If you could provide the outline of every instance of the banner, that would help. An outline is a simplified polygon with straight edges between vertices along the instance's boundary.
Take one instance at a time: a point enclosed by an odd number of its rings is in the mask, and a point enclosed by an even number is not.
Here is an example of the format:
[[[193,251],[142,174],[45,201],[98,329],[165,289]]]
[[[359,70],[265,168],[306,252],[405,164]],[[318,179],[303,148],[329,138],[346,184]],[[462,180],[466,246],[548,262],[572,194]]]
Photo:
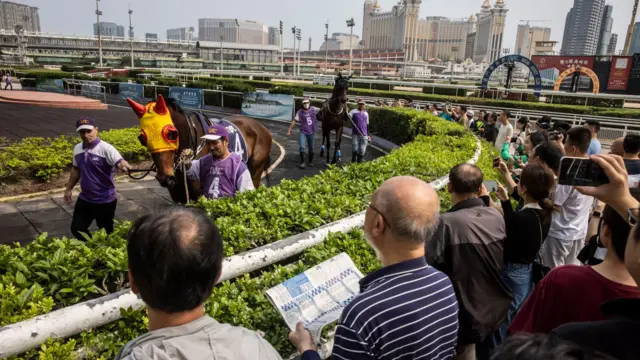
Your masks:
[[[580,66],[581,67],[586,67],[593,70],[594,63],[595,61],[595,57],[589,56],[551,56],[533,55],[532,60],[536,65],[540,71],[547,70],[545,69],[555,68],[561,72],[567,69],[567,68]]]
[[[631,70],[632,58],[627,56],[613,56],[612,59],[611,68],[608,81],[607,90],[611,90],[626,91]]]
[[[96,94],[101,94],[102,92],[101,83],[98,81],[83,81],[82,83],[82,87],[81,92],[83,96],[89,96],[89,97]]]
[[[129,98],[139,103],[143,103],[144,91],[144,86],[141,84],[119,83],[119,93],[122,100]]]
[[[37,79],[36,82],[36,90],[39,91],[63,93],[65,92],[63,82],[63,80],[59,79]]]
[[[272,119],[276,120],[291,121],[293,117],[294,101],[293,95],[277,94],[273,94],[258,92],[246,93],[242,104],[241,114],[249,116]]]
[[[198,108],[198,109],[202,107],[202,98],[203,96],[202,89],[189,88],[177,87],[169,87],[169,97],[175,99],[181,107],[188,108]]]

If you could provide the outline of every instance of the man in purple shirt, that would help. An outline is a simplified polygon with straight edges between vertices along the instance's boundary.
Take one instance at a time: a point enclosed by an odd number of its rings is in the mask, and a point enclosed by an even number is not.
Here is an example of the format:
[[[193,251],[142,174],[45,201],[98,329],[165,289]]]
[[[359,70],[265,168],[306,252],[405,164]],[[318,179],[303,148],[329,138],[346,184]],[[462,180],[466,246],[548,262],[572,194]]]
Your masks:
[[[353,122],[352,135],[352,162],[356,162],[360,163],[363,162],[364,157],[368,143],[371,139],[368,131],[369,119],[369,115],[365,108],[365,101],[359,98],[357,109],[353,109],[349,114],[349,115]]]
[[[217,199],[223,197],[234,197],[236,193],[255,189],[249,170],[239,154],[229,152],[229,134],[227,129],[221,124],[213,124],[201,139],[206,140],[206,146],[210,153],[199,159],[192,161],[191,165],[187,173],[189,179],[199,182],[199,186],[204,196],[210,199]]]
[[[318,108],[310,106],[310,102],[308,97],[304,97],[302,103],[303,107],[296,114],[288,130],[287,136],[290,136],[293,128],[297,122],[300,122],[300,134],[299,138],[300,148],[300,155],[301,163],[300,168],[305,169],[305,159],[306,145],[307,143],[309,148],[308,157],[308,165],[313,168],[314,135],[318,128],[317,121],[317,117],[319,110]]]
[[[117,196],[113,176],[114,168],[124,171],[130,170],[130,166],[113,146],[101,140],[98,136],[98,129],[94,120],[86,117],[78,120],[76,126],[82,141],[74,147],[73,165],[63,198],[67,204],[72,205],[72,190],[80,180],[81,191],[75,204],[71,228],[73,235],[80,240],[85,240],[84,234],[91,236],[88,228],[95,219],[99,228],[104,228],[108,234],[113,232],[113,223],[117,200]]]

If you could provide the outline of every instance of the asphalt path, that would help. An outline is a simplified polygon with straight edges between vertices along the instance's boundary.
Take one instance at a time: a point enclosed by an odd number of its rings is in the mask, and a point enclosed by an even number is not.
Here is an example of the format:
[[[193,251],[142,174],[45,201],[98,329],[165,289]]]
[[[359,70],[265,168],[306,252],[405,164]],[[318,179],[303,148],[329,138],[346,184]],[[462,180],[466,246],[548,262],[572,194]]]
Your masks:
[[[48,108],[29,105],[0,103],[0,137],[16,140],[31,136],[44,137],[53,137],[61,135],[75,135],[75,121],[82,116],[89,116],[95,119],[100,130],[127,128],[138,124],[138,119],[130,108],[113,103],[108,110],[81,110]],[[61,193],[0,204],[0,244],[27,243],[41,233],[46,232],[51,236],[70,236],[69,228],[74,207],[67,205],[63,202]],[[300,160],[297,128],[293,130],[290,138],[286,136],[289,123],[264,120],[259,120],[270,130],[275,141],[271,150],[272,163],[281,160],[270,172],[270,186],[277,185],[284,179],[294,180],[313,175],[326,168],[324,162],[319,156],[321,137],[319,131],[315,137],[315,166],[302,169],[298,167]],[[166,189],[160,187],[154,179],[141,181],[118,183],[117,188],[119,196],[116,218],[120,220],[132,220],[163,205],[169,204],[171,200]],[[351,140],[343,137],[341,148],[343,156],[341,165],[347,164],[351,159]],[[379,156],[383,153],[370,146],[364,159],[368,161]],[[223,117],[228,114],[217,111],[204,111],[210,117]]]

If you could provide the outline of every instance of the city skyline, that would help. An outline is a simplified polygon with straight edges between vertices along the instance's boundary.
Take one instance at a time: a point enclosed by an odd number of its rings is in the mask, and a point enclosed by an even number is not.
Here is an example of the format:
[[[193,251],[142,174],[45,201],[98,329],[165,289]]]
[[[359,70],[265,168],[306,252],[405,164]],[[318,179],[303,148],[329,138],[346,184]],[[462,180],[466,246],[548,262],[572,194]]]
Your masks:
[[[130,3],[133,12],[133,25],[137,34],[156,33],[163,37],[167,29],[189,26],[197,27],[199,18],[207,17],[218,18],[237,18],[245,20],[263,21],[267,26],[278,26],[278,22],[282,19],[285,28],[283,42],[285,46],[293,41],[289,30],[294,25],[302,29],[305,38],[311,37],[317,49],[324,39],[324,24],[329,18],[330,32],[349,32],[345,21],[353,16],[356,23],[353,34],[361,36],[362,26],[362,7],[364,0],[354,0],[347,2],[339,0],[325,0],[320,8],[315,1],[305,0],[292,3],[284,0],[272,0],[268,2],[249,0],[241,2],[223,2],[219,0],[205,3],[195,0],[181,0],[178,13],[173,2],[162,0],[100,0],[100,8],[103,13],[100,21],[128,24],[128,8]],[[65,0],[64,7],[47,0],[13,0],[16,2],[40,8],[40,20],[42,32],[91,35],[95,19],[95,2],[83,0]],[[509,9],[503,43],[503,47],[513,49],[515,44],[518,24],[520,20],[548,20],[541,25],[552,29],[551,40],[561,42],[566,15],[572,5],[572,1],[561,2],[550,0],[539,0],[534,3],[511,0],[504,0]],[[420,10],[420,18],[431,16],[444,16],[450,18],[462,18],[477,11],[483,0],[455,0],[455,6],[451,6],[451,0],[426,0]],[[607,4],[613,5],[613,15],[614,21],[612,33],[617,33],[620,39],[616,51],[621,50],[627,31],[633,0],[608,0]],[[390,8],[397,3],[397,0],[380,0],[381,8]],[[79,16],[73,21],[63,21],[59,19],[68,19],[71,8],[73,14],[91,14],[87,16]],[[310,15],[300,16],[306,13]]]

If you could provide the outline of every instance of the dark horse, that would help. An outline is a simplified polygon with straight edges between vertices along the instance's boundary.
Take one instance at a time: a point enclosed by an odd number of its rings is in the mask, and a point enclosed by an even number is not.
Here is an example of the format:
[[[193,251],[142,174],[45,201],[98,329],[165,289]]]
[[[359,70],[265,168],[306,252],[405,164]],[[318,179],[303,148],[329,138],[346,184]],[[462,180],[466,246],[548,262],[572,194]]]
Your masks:
[[[340,146],[342,137],[344,124],[348,121],[348,108],[347,103],[348,99],[347,95],[350,77],[343,77],[340,72],[336,79],[332,95],[323,105],[320,111],[319,118],[322,123],[322,144],[320,156],[324,156],[325,144],[327,153],[326,162],[329,163],[330,157],[330,137],[331,131],[335,130],[336,134],[335,149],[331,164],[335,164],[339,159]]]
[[[149,148],[157,173],[156,178],[163,187],[167,187],[174,202],[185,204],[187,200],[187,190],[189,194],[189,200],[193,201],[201,195],[199,189],[191,185],[191,181],[187,179],[185,185],[185,176],[180,166],[177,166],[180,155],[188,148],[194,154],[201,148],[194,158],[199,158],[207,154],[207,146],[200,146],[201,138],[205,132],[203,125],[196,113],[187,114],[177,103],[174,99],[168,99],[166,103],[162,95],[158,95],[157,102],[151,102],[145,106],[128,99],[129,104],[140,119],[141,133],[140,137],[141,143]],[[249,159],[247,165],[252,177],[253,183],[256,188],[260,186],[262,175],[270,165],[270,152],[272,144],[272,134],[262,123],[250,118],[234,115],[222,118],[235,124],[243,135],[246,142]]]

